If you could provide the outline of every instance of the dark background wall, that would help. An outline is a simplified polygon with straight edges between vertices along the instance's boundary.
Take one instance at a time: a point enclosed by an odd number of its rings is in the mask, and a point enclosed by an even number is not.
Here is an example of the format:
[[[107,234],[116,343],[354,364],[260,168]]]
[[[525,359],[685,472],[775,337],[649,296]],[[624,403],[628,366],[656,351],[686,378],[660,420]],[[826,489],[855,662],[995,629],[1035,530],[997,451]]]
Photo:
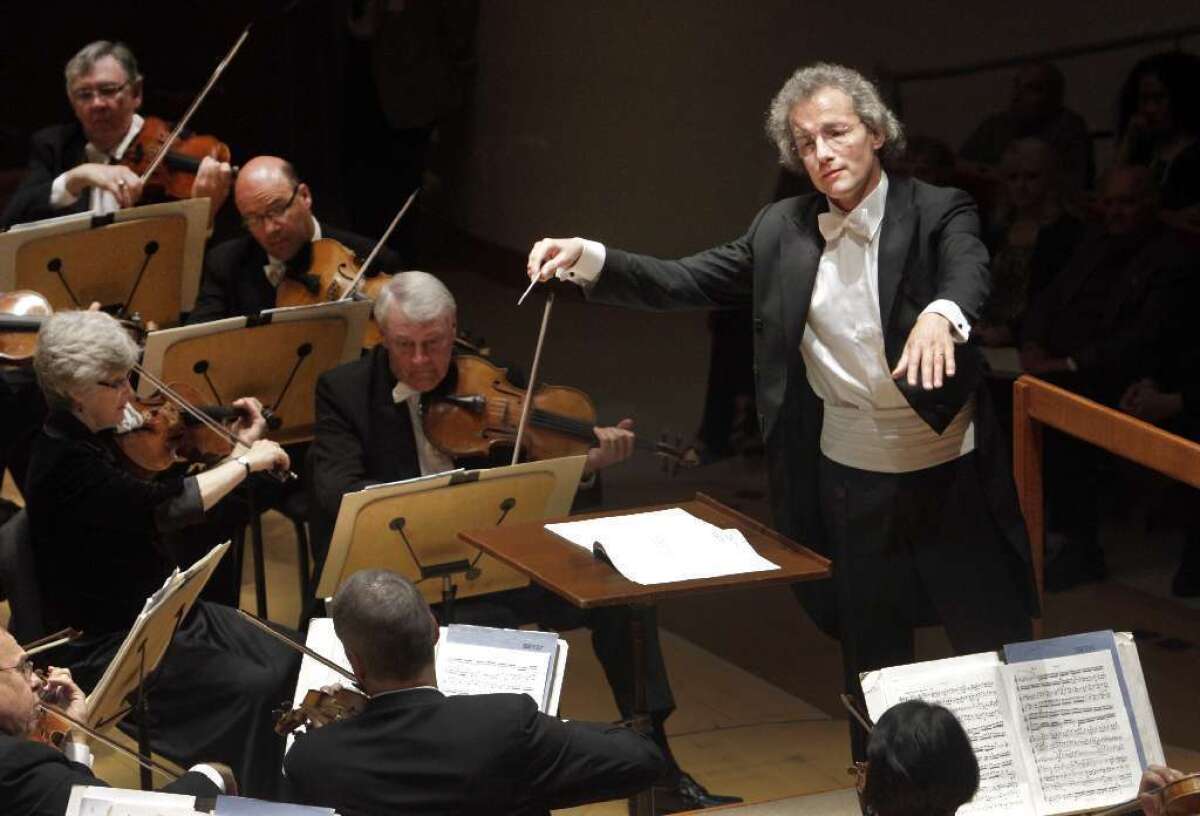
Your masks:
[[[782,80],[796,65],[817,59],[838,60],[868,70],[906,71],[1022,54],[1200,23],[1200,6],[1195,0],[950,3],[933,0],[833,4],[769,0],[734,3],[723,0],[568,0],[483,0],[478,23],[478,71],[468,106],[443,129],[434,157],[436,181],[426,201],[476,236],[517,249],[543,234],[587,234],[661,254],[683,252],[735,235],[774,188],[778,168],[761,132],[763,111]],[[5,47],[0,52],[0,166],[21,165],[29,131],[71,116],[63,92],[62,65],[81,44],[100,37],[124,39],[137,52],[147,79],[144,111],[171,118],[180,114],[247,20],[260,20],[246,45],[193,123],[198,132],[213,132],[231,144],[238,159],[269,151],[294,159],[316,191],[320,214],[337,221],[343,212],[339,151],[362,140],[362,123],[344,109],[345,3],[332,0],[295,2],[107,3],[102,6],[63,2],[7,4]],[[909,128],[941,136],[955,146],[985,113],[1006,104],[1012,70],[996,70],[960,79],[905,84],[902,100]],[[1115,91],[1125,70],[1140,56],[1165,45],[1129,48],[1061,62],[1068,78],[1068,100],[1097,130],[1111,127]]]

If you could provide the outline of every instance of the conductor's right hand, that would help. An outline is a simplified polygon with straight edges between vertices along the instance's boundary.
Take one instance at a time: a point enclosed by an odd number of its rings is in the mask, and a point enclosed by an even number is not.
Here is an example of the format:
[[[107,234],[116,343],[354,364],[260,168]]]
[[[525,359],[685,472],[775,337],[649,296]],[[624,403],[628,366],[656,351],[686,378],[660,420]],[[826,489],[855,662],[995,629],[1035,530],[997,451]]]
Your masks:
[[[280,445],[272,440],[258,439],[242,454],[250,464],[251,471],[255,472],[273,470],[286,471],[290,466],[290,460],[288,455]]]
[[[140,177],[124,165],[113,165],[94,163],[86,163],[77,166],[68,171],[65,179],[66,189],[72,196],[79,196],[84,188],[95,187],[108,191],[115,197],[120,208],[131,207],[139,201],[142,193],[142,183]]]
[[[530,279],[537,279],[544,283],[557,275],[558,270],[571,269],[579,260],[584,249],[583,239],[577,238],[544,238],[534,244],[530,253],[527,266],[527,274]]]

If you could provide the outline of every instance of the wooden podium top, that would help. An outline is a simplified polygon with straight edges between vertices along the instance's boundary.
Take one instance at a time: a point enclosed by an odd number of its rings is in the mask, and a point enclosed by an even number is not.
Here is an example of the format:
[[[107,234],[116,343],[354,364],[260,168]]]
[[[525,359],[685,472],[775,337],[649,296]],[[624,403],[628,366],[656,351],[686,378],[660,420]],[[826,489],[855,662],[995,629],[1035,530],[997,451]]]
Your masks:
[[[767,586],[827,578],[831,575],[830,561],[750,518],[699,492],[694,500],[683,503],[596,513],[459,532],[463,540],[528,575],[534,581],[581,608],[587,608],[637,603],[646,604],[681,595],[758,586]],[[628,580],[610,565],[596,558],[585,550],[545,530],[543,524],[560,521],[621,515],[676,506],[719,527],[740,529],[757,553],[781,567],[775,570],[653,585],[641,585]]]

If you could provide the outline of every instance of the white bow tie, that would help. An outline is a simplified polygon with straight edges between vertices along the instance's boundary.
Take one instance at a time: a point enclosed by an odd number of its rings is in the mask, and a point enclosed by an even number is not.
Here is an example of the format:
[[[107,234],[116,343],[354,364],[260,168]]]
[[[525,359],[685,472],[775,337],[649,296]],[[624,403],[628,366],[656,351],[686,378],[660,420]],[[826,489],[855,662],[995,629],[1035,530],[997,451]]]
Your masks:
[[[842,214],[830,211],[818,214],[818,229],[826,242],[830,242],[841,236],[843,232],[848,232],[857,236],[865,241],[870,239],[870,229],[865,211],[861,209],[857,209],[848,214]]]

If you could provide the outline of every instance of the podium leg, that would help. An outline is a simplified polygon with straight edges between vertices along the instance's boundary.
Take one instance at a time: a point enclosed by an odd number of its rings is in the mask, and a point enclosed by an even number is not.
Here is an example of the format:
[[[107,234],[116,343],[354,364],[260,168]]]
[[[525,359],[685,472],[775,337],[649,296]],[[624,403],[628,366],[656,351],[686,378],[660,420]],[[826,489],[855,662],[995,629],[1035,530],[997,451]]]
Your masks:
[[[642,605],[635,605],[634,612],[631,616],[631,633],[633,649],[634,697],[634,727],[649,735],[652,727],[647,707],[646,675],[646,636],[644,624],[644,616],[637,613]],[[630,801],[630,813],[634,816],[655,816],[653,786],[635,795]]]

